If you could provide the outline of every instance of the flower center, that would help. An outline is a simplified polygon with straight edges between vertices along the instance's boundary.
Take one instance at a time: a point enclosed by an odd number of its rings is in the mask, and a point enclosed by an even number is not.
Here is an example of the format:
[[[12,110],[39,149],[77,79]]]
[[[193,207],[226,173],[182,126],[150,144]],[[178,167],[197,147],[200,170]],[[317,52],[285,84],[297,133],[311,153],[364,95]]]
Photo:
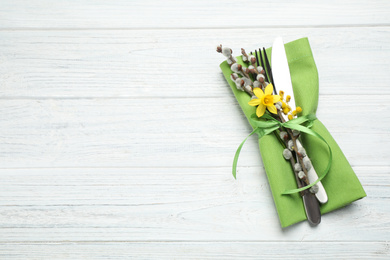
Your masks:
[[[262,101],[263,105],[269,106],[273,105],[273,99],[272,95],[265,95]]]

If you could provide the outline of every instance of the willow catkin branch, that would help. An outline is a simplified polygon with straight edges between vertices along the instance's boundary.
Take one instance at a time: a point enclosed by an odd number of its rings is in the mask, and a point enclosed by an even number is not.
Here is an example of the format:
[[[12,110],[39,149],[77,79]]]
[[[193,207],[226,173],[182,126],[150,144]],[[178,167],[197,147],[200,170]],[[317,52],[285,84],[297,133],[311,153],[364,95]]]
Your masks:
[[[298,150],[296,142],[297,138],[297,137],[294,136],[291,130],[292,129],[286,128],[286,132],[287,132],[290,138],[293,142],[293,147],[292,147],[296,155],[304,173],[305,173],[306,177],[302,179],[305,185],[306,186],[310,184],[307,178],[308,174],[308,172],[305,166],[301,157],[299,156],[298,155]],[[286,122],[280,111],[278,109],[278,115],[280,119],[281,122]],[[295,173],[294,167],[293,165],[293,170],[296,175],[298,173]]]

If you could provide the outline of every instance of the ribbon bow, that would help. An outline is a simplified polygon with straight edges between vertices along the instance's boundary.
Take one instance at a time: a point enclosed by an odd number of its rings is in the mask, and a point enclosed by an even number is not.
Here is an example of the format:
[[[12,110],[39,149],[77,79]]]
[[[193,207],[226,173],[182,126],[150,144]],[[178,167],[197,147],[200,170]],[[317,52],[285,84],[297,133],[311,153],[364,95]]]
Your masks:
[[[331,166],[332,160],[332,152],[330,147],[326,140],[316,132],[314,130],[310,129],[313,123],[313,121],[317,119],[315,115],[311,114],[304,116],[299,117],[295,119],[285,122],[281,122],[277,120],[268,114],[264,114],[261,119],[268,119],[266,120],[259,120],[257,116],[253,114],[250,119],[250,121],[255,128],[243,141],[239,146],[235,154],[232,171],[234,178],[236,178],[236,171],[238,159],[241,150],[244,144],[249,137],[256,133],[260,139],[264,136],[269,134],[282,127],[297,130],[316,137],[323,141],[327,145],[329,152],[329,160],[326,168],[323,174],[314,182],[304,187],[298,189],[286,190],[281,194],[290,194],[299,192],[310,188],[322,180],[328,173]],[[302,125],[307,122],[309,124]]]

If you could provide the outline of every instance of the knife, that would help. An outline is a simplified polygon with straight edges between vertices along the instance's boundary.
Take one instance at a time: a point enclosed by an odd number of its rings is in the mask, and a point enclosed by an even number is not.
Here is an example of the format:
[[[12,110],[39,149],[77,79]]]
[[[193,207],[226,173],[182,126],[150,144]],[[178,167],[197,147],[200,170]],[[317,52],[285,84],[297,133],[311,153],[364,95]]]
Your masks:
[[[279,89],[283,89],[285,93],[290,95],[291,99],[289,103],[293,111],[296,105],[295,102],[293,88],[291,81],[290,73],[287,59],[283,41],[281,37],[275,39],[273,44],[271,60],[272,62],[272,66],[273,76],[275,84]],[[328,200],[327,194],[321,182],[317,183],[318,190],[315,194],[319,202],[323,204],[327,202]],[[308,171],[308,178],[310,183],[314,182],[319,178],[313,166]],[[298,149],[302,147],[301,141],[297,140],[297,147]],[[287,121],[287,116],[283,115],[286,121]]]
[[[289,68],[285,50],[283,41],[281,37],[275,39],[273,44],[271,57],[272,69],[274,83],[278,88],[283,90],[286,94],[290,94],[291,98],[289,105],[293,108],[295,104],[294,96]],[[301,193],[307,218],[310,224],[314,225],[318,225],[321,221],[321,216],[318,197],[322,200],[324,199],[323,194],[325,194],[326,198],[326,203],[327,199],[325,190],[322,185],[322,190],[319,196],[317,194],[320,190],[320,185],[318,185],[319,189],[316,195],[315,195],[308,190],[305,190]],[[299,188],[304,186],[301,180],[297,179],[297,184]],[[297,146],[299,146],[298,143],[299,141],[297,139]],[[312,166],[311,169],[314,170]],[[318,177],[314,180],[318,179]]]

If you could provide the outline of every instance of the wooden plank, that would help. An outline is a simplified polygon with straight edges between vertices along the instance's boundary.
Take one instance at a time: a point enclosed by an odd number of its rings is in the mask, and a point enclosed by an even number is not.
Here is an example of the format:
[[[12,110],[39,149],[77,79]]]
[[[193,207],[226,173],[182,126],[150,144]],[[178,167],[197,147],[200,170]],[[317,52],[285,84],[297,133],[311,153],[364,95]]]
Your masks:
[[[325,2],[315,2],[299,1],[289,2],[284,0],[263,2],[257,5],[250,1],[229,1],[225,2],[204,0],[198,1],[188,1],[184,4],[177,0],[171,0],[162,2],[152,0],[134,1],[118,0],[114,2],[107,0],[88,0],[69,2],[42,0],[37,1],[16,0],[12,1],[3,1],[0,7],[0,22],[1,28],[200,28],[216,27],[220,28],[255,27],[283,27],[302,26],[306,27],[352,25],[366,25],[389,24],[388,18],[390,6],[388,1],[382,0],[368,1],[364,0],[354,1],[350,0],[346,1],[329,0]]]
[[[243,167],[242,171],[237,180],[233,180],[230,167],[217,167],[213,168],[70,168],[2,169],[0,169],[2,186],[0,206],[61,206],[68,205],[75,206],[98,205],[138,206],[143,204],[150,205],[157,202],[168,203],[180,201],[194,201],[193,194],[197,192],[199,196],[206,196],[212,192],[222,195],[214,198],[224,198],[223,194],[234,193],[231,198],[239,196],[246,196],[246,200],[253,200],[264,196],[268,199],[272,198],[268,191],[268,185],[264,170],[260,167]],[[379,191],[369,195],[388,199],[389,194],[381,191],[388,189],[390,168],[386,166],[382,167],[361,166],[353,168],[364,186],[376,186]],[[75,192],[69,193],[69,189]],[[172,192],[175,189],[177,193]],[[252,180],[253,184],[249,185]]]
[[[236,193],[233,197],[240,195],[250,195],[252,200],[260,195],[271,199],[270,194],[262,194],[268,191],[268,186],[264,170],[259,167],[244,168],[237,182],[232,179],[230,167],[212,168],[164,168],[160,169],[128,168],[110,168],[96,169],[92,168],[70,169],[1,169],[3,187],[2,192],[2,200],[0,206],[56,206],[73,205],[77,206],[100,205],[116,205],[120,206],[130,205],[135,206],[143,204],[151,205],[157,201],[164,203],[177,202],[180,193],[180,200],[187,201],[193,201],[193,194],[198,190],[204,197],[214,189],[221,194],[232,192]],[[376,167],[356,167],[357,174],[365,186],[378,186],[378,189],[386,190],[386,185],[389,181],[386,175],[390,170]],[[387,194],[382,194],[378,192],[374,195],[383,198],[388,198]],[[253,185],[247,185],[250,180],[256,180]],[[68,193],[69,188],[78,192]],[[173,189],[177,189],[178,194],[172,193]],[[160,184],[162,177],[165,181]],[[130,202],[127,197],[133,198]],[[202,189],[197,186],[202,184]],[[370,179],[378,180],[376,182]],[[142,188],[137,187],[140,184]]]
[[[283,230],[280,226],[264,171],[257,167],[246,168],[237,181],[232,178],[229,167],[220,168],[144,168],[130,169],[126,168],[86,169],[28,169],[2,170],[1,174],[4,185],[0,193],[2,200],[0,208],[0,243],[32,241],[50,242],[79,241],[204,241],[335,241],[388,241],[390,228],[389,187],[389,167],[360,167],[354,168],[369,196],[344,208],[324,215],[320,226],[312,229],[306,221]]]
[[[390,94],[390,89],[387,84],[390,80],[390,74],[383,69],[390,66],[390,59],[383,57],[390,57],[390,27],[359,27],[353,28],[245,29],[245,33],[254,37],[236,37],[243,31],[238,29],[226,30],[213,29],[201,30],[143,30],[63,31],[59,30],[49,31],[0,31],[0,97],[5,98],[44,97],[50,98],[65,97],[173,97],[217,97],[231,93],[218,66],[225,57],[215,52],[214,47],[220,43],[230,46],[238,55],[241,47],[251,50],[264,46],[271,46],[274,38],[279,35],[283,35],[286,42],[294,40],[302,36],[309,36],[320,77],[320,94]]]
[[[96,205],[86,206],[62,206],[2,207],[1,219],[2,223],[0,231],[1,242],[35,241],[39,242],[90,241],[176,241],[208,240],[213,241],[305,241],[303,242],[328,240],[349,241],[387,241],[389,237],[390,226],[389,221],[390,212],[388,207],[382,207],[387,203],[388,199],[368,197],[345,208],[322,216],[322,224],[315,228],[311,228],[307,222],[302,222],[282,231],[272,202],[260,205],[260,201],[232,201],[228,198],[223,202],[205,197],[203,201],[175,203],[164,205],[159,204],[138,206],[127,205],[119,206]],[[374,189],[368,187],[367,191],[372,193]]]
[[[110,242],[102,243],[75,243],[71,242],[51,243],[34,243],[0,244],[0,255],[9,260],[24,259],[64,259],[115,259],[124,258],[145,259],[149,260],[154,259],[257,259],[279,259],[283,258],[294,259],[313,259],[313,255],[317,259],[388,259],[389,255],[389,246],[388,242],[325,242],[327,241],[306,243],[298,242],[289,242],[280,241],[276,242],[147,242],[127,243],[129,242],[115,243]]]
[[[0,119],[2,123],[0,130],[0,143],[2,150],[0,157],[0,168],[33,167],[191,167],[230,166],[236,148],[251,130],[235,100],[231,95],[226,97],[214,98],[192,98],[96,99],[49,99],[1,100]],[[387,113],[376,113],[377,107],[372,105],[372,99],[385,111],[389,109],[389,96],[371,96],[367,100],[358,95],[337,96],[321,96],[320,107],[317,115],[329,129],[354,166],[363,165],[387,165],[387,153],[389,145],[388,128],[390,117]],[[240,157],[239,166],[260,166],[261,162],[257,143],[254,136],[245,146]],[[364,119],[370,134],[360,128],[360,117]],[[364,151],[362,151],[362,140],[364,140]]]

